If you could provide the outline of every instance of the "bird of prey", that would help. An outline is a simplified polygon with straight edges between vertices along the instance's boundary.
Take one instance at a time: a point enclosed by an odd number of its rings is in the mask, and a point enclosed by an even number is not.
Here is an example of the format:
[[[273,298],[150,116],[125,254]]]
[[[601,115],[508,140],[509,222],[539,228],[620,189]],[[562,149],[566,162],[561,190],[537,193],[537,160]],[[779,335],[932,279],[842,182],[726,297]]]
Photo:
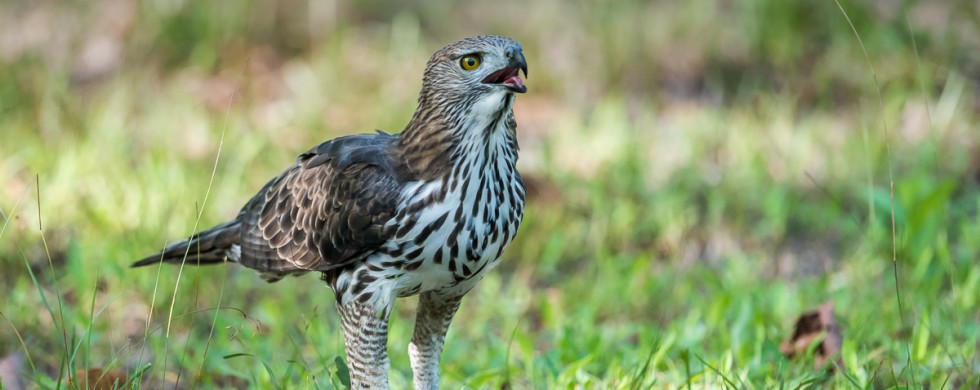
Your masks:
[[[329,140],[298,156],[296,163],[269,182],[245,205],[235,219],[195,234],[131,265],[136,267],[159,263],[209,264],[235,262],[260,272],[268,282],[287,276],[318,271],[334,292],[344,334],[352,388],[387,388],[388,355],[387,348],[388,321],[395,298],[420,294],[414,333],[408,347],[415,389],[438,389],[440,357],[447,329],[464,295],[495,265],[518,231],[524,211],[525,187],[515,166],[518,155],[515,120],[512,109],[516,94],[527,92],[519,72],[528,73],[521,45],[508,37],[480,36],[457,41],[435,52],[426,65],[416,111],[401,133],[356,134]]]

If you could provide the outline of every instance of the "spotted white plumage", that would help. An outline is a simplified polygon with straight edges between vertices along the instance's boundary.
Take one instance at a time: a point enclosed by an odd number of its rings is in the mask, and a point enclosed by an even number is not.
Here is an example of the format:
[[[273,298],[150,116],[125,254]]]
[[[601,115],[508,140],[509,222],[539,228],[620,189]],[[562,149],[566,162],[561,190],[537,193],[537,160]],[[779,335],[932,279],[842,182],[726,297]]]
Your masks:
[[[347,136],[328,141],[301,155],[293,166],[267,184],[243,209],[236,219],[190,237],[134,264],[185,261],[202,264],[234,261],[258,271],[269,281],[317,270],[334,291],[343,326],[352,388],[387,388],[388,357],[386,347],[388,320],[395,298],[421,294],[415,329],[409,351],[415,386],[420,389],[438,388],[439,361],[445,334],[463,296],[498,262],[503,251],[516,235],[523,215],[525,190],[516,166],[518,149],[512,108],[516,93],[526,92],[518,71],[528,72],[520,44],[508,38],[485,36],[461,40],[436,52],[427,64],[417,110],[403,132],[394,136],[383,133]]]

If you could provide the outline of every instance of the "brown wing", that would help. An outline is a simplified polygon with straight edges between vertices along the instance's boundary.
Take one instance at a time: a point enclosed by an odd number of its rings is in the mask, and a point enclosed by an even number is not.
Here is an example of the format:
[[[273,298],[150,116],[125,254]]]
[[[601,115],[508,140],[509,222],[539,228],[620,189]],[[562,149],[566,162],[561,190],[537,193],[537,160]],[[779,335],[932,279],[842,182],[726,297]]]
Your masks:
[[[303,270],[324,271],[361,260],[380,247],[393,234],[393,229],[383,227],[394,215],[402,182],[399,178],[387,153],[389,145],[396,139],[392,136],[380,132],[338,138],[324,143],[301,155],[295,165],[268,183],[242,210],[238,217],[242,224],[242,234],[240,264],[262,271],[283,272]]]

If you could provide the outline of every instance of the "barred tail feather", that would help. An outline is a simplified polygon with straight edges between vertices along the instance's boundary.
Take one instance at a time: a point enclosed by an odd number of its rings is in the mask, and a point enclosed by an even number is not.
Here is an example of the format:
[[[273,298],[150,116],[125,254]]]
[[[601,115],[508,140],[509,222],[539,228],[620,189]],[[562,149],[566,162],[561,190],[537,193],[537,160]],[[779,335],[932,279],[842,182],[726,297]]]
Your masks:
[[[183,263],[186,256],[186,264],[197,265],[217,264],[227,261],[237,261],[237,254],[241,238],[241,225],[239,221],[235,220],[214,227],[205,231],[195,234],[189,238],[169,245],[160,252],[142,259],[132,264],[131,268],[160,263]]]

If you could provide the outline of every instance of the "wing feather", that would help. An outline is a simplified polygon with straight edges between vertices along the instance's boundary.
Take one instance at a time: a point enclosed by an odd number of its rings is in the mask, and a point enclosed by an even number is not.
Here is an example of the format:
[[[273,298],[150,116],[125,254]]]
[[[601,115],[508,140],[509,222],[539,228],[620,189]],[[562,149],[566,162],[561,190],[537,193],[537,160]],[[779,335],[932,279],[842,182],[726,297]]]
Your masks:
[[[384,227],[394,215],[403,181],[388,157],[387,148],[396,138],[380,132],[378,134],[346,136],[322,143],[299,157],[296,164],[267,184],[242,210],[238,218],[242,223],[241,264],[266,272],[325,271],[358,261],[375,251],[390,238],[393,229]]]

